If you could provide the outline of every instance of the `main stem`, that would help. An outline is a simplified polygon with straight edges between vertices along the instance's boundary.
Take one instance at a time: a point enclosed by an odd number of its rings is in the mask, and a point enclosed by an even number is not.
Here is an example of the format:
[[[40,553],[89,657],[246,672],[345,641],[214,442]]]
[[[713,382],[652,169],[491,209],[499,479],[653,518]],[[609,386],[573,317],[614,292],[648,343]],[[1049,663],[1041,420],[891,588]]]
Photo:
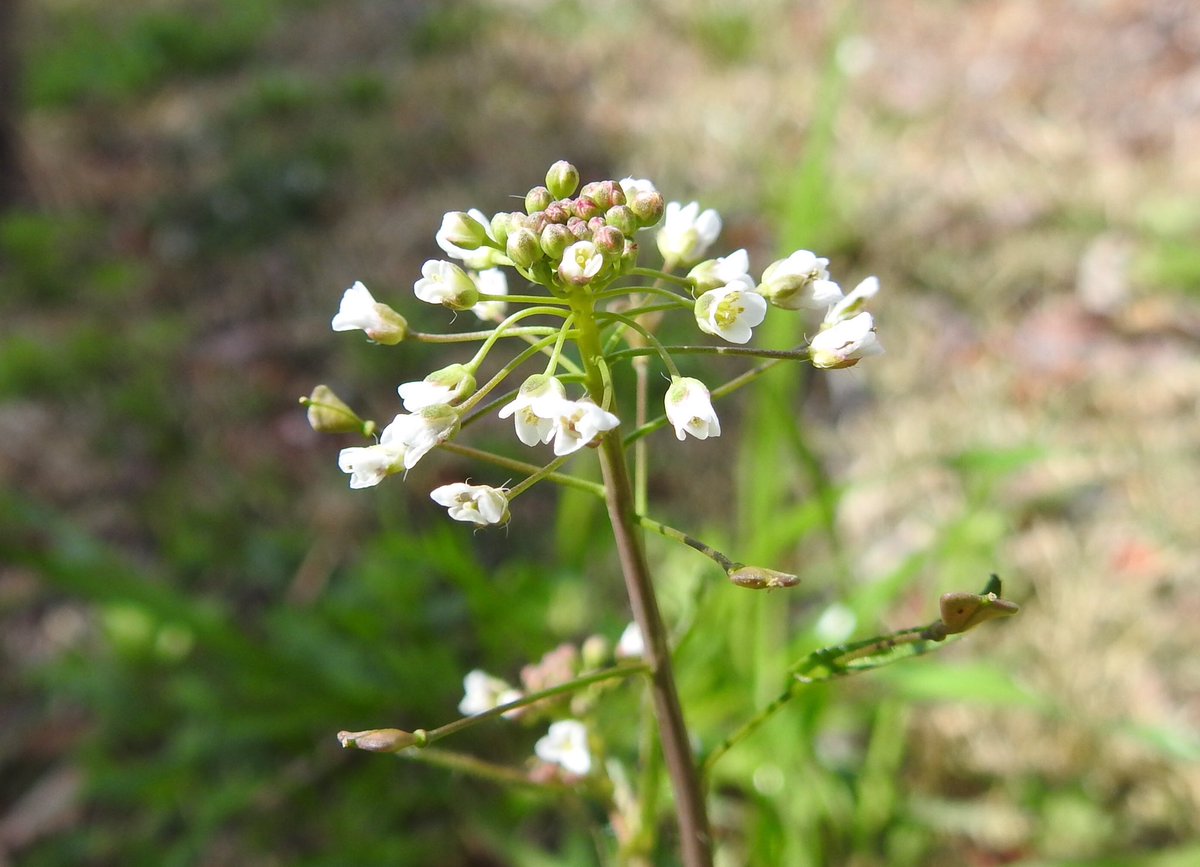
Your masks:
[[[700,775],[690,747],[690,742],[675,682],[667,631],[662,620],[637,526],[633,490],[619,430],[612,430],[601,437],[599,455],[606,492],[607,507],[634,619],[642,633],[645,645],[643,660],[649,668],[651,693],[656,715],[665,765],[674,791],[682,860],[686,867],[712,867],[712,846]],[[589,391],[597,400],[604,389],[598,363],[602,349],[590,308],[576,307],[579,343],[585,366]]]

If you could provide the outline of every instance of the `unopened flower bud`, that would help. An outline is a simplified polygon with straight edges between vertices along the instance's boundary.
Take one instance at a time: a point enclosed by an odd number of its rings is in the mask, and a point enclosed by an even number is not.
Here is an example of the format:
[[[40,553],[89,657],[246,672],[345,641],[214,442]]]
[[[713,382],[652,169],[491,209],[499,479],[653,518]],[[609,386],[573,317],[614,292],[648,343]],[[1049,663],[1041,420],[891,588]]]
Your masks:
[[[591,232],[585,220],[575,217],[568,220],[567,227],[574,237],[578,240],[590,240],[591,236]]]
[[[581,646],[581,655],[582,665],[584,670],[600,668],[609,660],[611,653],[611,648],[607,639],[603,635],[595,634],[585,639]]]
[[[727,285],[736,281],[748,280],[749,260],[746,250],[740,249],[728,256],[706,260],[693,267],[686,277],[693,283],[693,293],[697,295]]]
[[[532,214],[538,211],[544,210],[556,198],[545,186],[537,186],[529,190],[525,198],[525,209],[527,214]]]
[[[580,178],[579,173],[575,166],[565,160],[559,160],[552,165],[546,174],[546,185],[551,193],[558,198],[563,198],[571,196],[579,185]]]
[[[572,215],[566,206],[560,200],[549,204],[544,211],[545,218],[548,223],[555,224],[565,224]]]
[[[625,245],[625,239],[620,230],[614,227],[605,225],[600,227],[593,232],[593,242],[600,251],[607,257],[618,257],[623,253]]]
[[[825,309],[842,298],[840,287],[829,279],[827,268],[828,260],[805,250],[798,250],[785,259],[774,262],[765,269],[759,291],[771,304],[784,309]]]
[[[596,191],[591,197],[602,210],[606,211],[613,207],[626,204],[626,196],[618,182],[607,180],[599,183]]]
[[[581,196],[575,200],[574,212],[576,216],[585,221],[597,216],[601,216],[602,210],[590,197]]]
[[[509,232],[523,221],[525,215],[521,213],[499,212],[492,217],[490,224],[493,238],[502,246],[506,244]]]
[[[356,732],[342,731],[338,733],[337,737],[342,747],[348,749],[353,748],[375,752],[394,753],[412,746],[422,746],[426,743],[425,732],[411,733],[392,728]]]
[[[450,243],[464,250],[469,251],[478,249],[488,238],[487,228],[471,215],[465,212],[458,211],[446,213],[438,233],[438,237],[443,238]]]
[[[791,587],[797,585],[801,580],[795,575],[753,566],[741,566],[727,572],[728,577],[735,585],[751,589],[771,589]]]
[[[655,225],[662,219],[665,209],[665,201],[661,193],[653,190],[644,192],[638,192],[628,204],[631,210],[638,219],[640,227],[647,228]]]
[[[515,265],[522,268],[528,269],[541,257],[542,251],[535,233],[528,228],[522,227],[510,232],[506,244],[506,253]]]
[[[561,259],[564,250],[577,240],[567,227],[561,224],[550,224],[542,231],[540,240],[541,246],[547,257],[554,260]]]
[[[310,395],[300,399],[300,403],[307,407],[307,419],[313,430],[319,433],[365,433],[367,424],[327,386],[322,384],[314,387]]]
[[[617,205],[605,213],[605,223],[616,228],[626,235],[633,235],[640,227],[636,216],[628,205]]]

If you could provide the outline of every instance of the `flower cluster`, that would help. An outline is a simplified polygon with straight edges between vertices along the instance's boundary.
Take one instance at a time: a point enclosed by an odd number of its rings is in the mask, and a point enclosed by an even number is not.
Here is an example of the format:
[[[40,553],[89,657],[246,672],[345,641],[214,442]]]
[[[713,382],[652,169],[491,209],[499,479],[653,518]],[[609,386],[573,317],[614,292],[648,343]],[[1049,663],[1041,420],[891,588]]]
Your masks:
[[[825,311],[809,346],[792,354],[822,368],[849,367],[865,356],[882,353],[871,314],[862,309],[879,288],[873,276],[846,295],[828,275],[828,260],[803,249],[769,265],[756,282],[746,250],[704,260],[722,229],[721,217],[696,203],[667,202],[649,180],[630,178],[581,184],[576,168],[560,160],[524,198],[524,210],[486,214],[476,209],[446,213],[435,239],[447,258],[426,260],[412,290],[418,299],[456,312],[471,311],[492,326],[488,331],[438,336],[412,332],[405,317],[374,297],[360,281],[346,291],[331,327],[338,331],[362,329],[373,342],[389,345],[412,340],[477,341],[481,344],[474,356],[397,387],[403,408],[369,446],[343,448],[338,459],[353,488],[372,487],[391,475],[407,471],[435,447],[454,440],[486,397],[499,404],[499,418],[513,418],[517,440],[529,448],[549,445],[557,460],[575,454],[621,426],[613,384],[618,359],[656,353],[669,376],[661,421],[636,420],[648,430],[669,423],[678,439],[719,437],[722,428],[707,385],[680,372],[671,353],[652,333],[662,312],[689,311],[699,331],[731,344],[747,345],[770,309]],[[430,496],[456,520],[482,526],[507,523],[511,499],[554,471],[548,465],[511,488],[457,482],[436,488]],[[308,401],[310,419],[318,430],[375,434],[376,424],[363,421],[323,385]],[[502,338],[523,340],[523,351],[480,380],[484,365]],[[528,374],[510,398],[494,398],[518,368],[540,354],[548,359],[544,371]],[[654,241],[664,263],[661,271],[639,266],[639,234],[657,226]],[[529,284],[531,294],[510,294],[508,281],[513,272]]]

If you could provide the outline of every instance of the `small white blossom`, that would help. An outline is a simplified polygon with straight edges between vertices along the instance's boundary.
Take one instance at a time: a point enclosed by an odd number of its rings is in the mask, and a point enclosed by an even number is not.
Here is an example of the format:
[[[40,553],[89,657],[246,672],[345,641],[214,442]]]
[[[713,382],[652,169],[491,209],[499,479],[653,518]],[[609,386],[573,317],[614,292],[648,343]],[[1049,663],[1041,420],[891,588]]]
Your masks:
[[[435,237],[438,246],[452,258],[462,261],[467,268],[478,271],[489,269],[497,265],[508,264],[503,254],[488,245],[477,246],[477,249],[467,249],[454,243],[451,239],[459,225],[454,221],[447,222],[452,215],[448,213],[443,219],[442,225]],[[482,226],[486,236],[494,242],[495,238],[490,221],[479,209],[470,209],[466,215]]]
[[[398,414],[381,434],[381,444],[388,438],[403,444],[403,465],[405,470],[411,469],[420,459],[437,445],[453,437],[459,429],[459,415],[454,409],[444,404],[438,404],[411,414]]]
[[[688,433],[700,440],[721,435],[720,424],[711,402],[710,392],[702,382],[693,377],[676,378],[668,389],[665,399],[665,406],[667,418],[674,427],[678,439],[682,441]]]
[[[393,345],[401,341],[407,334],[407,324],[404,318],[389,306],[376,301],[362,282],[357,282],[345,291],[341,300],[338,312],[331,321],[331,330],[338,331],[363,330],[369,338],[379,343]]]
[[[718,336],[732,343],[743,344],[749,341],[754,327],[760,324],[766,316],[767,302],[755,289],[753,282],[747,277],[734,281],[722,287],[705,292],[697,299],[694,310],[698,326],[706,333]]]
[[[617,643],[614,654],[618,659],[643,657],[645,650],[645,645],[642,633],[636,622],[630,622],[624,630]]]
[[[464,677],[464,698],[459,702],[458,710],[465,716],[472,716],[495,708],[520,698],[523,694],[504,681],[481,670],[473,670]]]
[[[664,259],[677,264],[699,261],[718,236],[722,226],[720,217],[714,209],[708,209],[702,212],[697,201],[684,206],[677,202],[671,202],[666,205],[664,222],[656,237],[657,245]]]
[[[604,264],[603,256],[595,244],[589,241],[579,241],[565,248],[558,271],[561,277],[567,282],[577,285],[586,285],[600,271]]]
[[[863,312],[824,328],[810,340],[810,354],[812,365],[819,368],[839,368],[853,366],[860,358],[884,353],[876,337],[873,319],[870,313]]]
[[[703,292],[749,278],[749,259],[746,249],[739,249],[728,256],[704,261],[692,268],[687,276],[693,283],[696,291]]]
[[[422,270],[423,277],[414,283],[414,292],[420,300],[433,304],[440,304],[454,310],[470,309],[478,301],[478,290],[476,285],[462,269],[453,263],[440,260],[429,260],[424,263]]]
[[[452,519],[482,526],[505,523],[508,518],[508,501],[503,490],[485,485],[472,485],[465,483],[453,483],[435,488],[430,495],[435,502],[447,508]]]
[[[379,443],[368,447],[355,447],[343,449],[339,454],[339,468],[344,472],[351,474],[350,487],[356,489],[375,486],[388,476],[407,468],[406,459],[410,447],[404,436],[404,426],[396,423],[405,416],[398,417],[381,432]]]
[[[581,722],[574,720],[561,720],[551,724],[547,734],[535,743],[535,754],[544,761],[557,764],[570,773],[579,776],[586,776],[591,768],[591,756],[588,746],[588,736],[586,727]]]
[[[619,181],[619,185],[626,198],[627,202],[631,202],[637,195],[657,192],[655,185],[650,180],[644,179],[638,179],[631,177],[627,177]]]
[[[830,307],[824,318],[824,325],[831,326],[850,319],[858,314],[862,309],[867,301],[872,298],[878,293],[880,286],[878,279],[872,275],[860,282],[857,287]]]
[[[589,444],[599,434],[615,428],[620,424],[618,417],[602,409],[592,401],[584,399],[577,401],[564,401],[557,406],[554,421],[554,453],[559,456],[570,454]]]
[[[842,298],[841,288],[829,278],[827,267],[829,261],[806,250],[797,250],[785,259],[774,262],[765,269],[759,291],[773,304],[784,309],[794,310],[803,308],[814,309],[825,308]]]
[[[507,276],[501,268],[490,268],[482,271],[469,273],[481,294],[494,295],[508,295]],[[486,321],[499,321],[503,319],[507,310],[507,302],[491,300],[492,301],[480,301],[472,307],[472,312],[480,319]]]
[[[560,404],[566,403],[565,388],[557,378],[543,374],[536,374],[529,377],[521,387],[516,399],[501,409],[499,413],[500,418],[515,416],[516,433],[521,442],[528,446],[549,442],[554,437],[554,420],[558,414]]]
[[[342,449],[339,455],[339,467],[342,471],[351,475],[350,484],[351,489],[360,489],[377,485],[387,476],[399,471],[403,468],[404,448],[398,444],[393,446],[377,444],[367,447],[354,447]]]
[[[474,392],[476,384],[475,378],[467,367],[461,364],[453,364],[427,375],[423,380],[401,384],[397,389],[406,410],[413,413],[438,404],[454,404],[462,400]]]

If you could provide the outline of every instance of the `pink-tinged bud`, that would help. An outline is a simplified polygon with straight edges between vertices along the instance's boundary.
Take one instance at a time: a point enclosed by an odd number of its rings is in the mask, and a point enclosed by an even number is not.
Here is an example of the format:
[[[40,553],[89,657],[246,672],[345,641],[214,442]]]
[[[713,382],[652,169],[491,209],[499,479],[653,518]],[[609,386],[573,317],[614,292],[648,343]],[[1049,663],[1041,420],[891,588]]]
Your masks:
[[[626,197],[618,182],[607,180],[599,183],[596,191],[591,197],[604,212],[615,206],[626,204]]]
[[[545,211],[539,210],[525,217],[523,221],[523,226],[531,231],[536,235],[540,235],[545,226],[551,222],[547,220]]]
[[[348,749],[353,748],[375,752],[394,753],[412,746],[424,746],[427,741],[426,734],[422,729],[412,734],[398,729],[389,728],[356,732],[342,731],[338,733],[337,737],[342,747]]]
[[[575,215],[586,221],[593,217],[601,215],[602,210],[595,201],[585,196],[581,196],[575,200]]]
[[[527,214],[533,214],[534,212],[544,210],[555,198],[547,188],[542,186],[531,188],[525,198],[525,208]]]
[[[542,255],[542,250],[538,242],[538,237],[531,229],[522,227],[511,232],[506,243],[506,253],[515,265],[528,270]]]
[[[771,589],[791,587],[800,583],[800,579],[794,575],[763,568],[751,566],[740,566],[727,572],[728,577],[735,585],[749,589]]]
[[[557,224],[549,224],[542,232],[540,238],[541,246],[546,255],[551,259],[561,259],[564,250],[578,239],[569,230],[565,225]]]
[[[578,240],[590,240],[591,236],[591,232],[586,222],[577,217],[568,221],[567,227],[573,236]]]
[[[593,243],[608,257],[618,257],[624,252],[625,238],[619,230],[611,226],[602,225],[593,232]]]
[[[546,179],[546,185],[554,196],[558,198],[564,198],[572,195],[578,186],[580,179],[579,173],[575,166],[563,159],[554,163],[547,172]]]
[[[640,228],[639,221],[628,205],[618,205],[607,211],[605,215],[605,223],[618,229],[624,234],[631,236]]]
[[[586,221],[589,232],[593,234],[600,229],[606,226],[603,216],[595,216]]]
[[[637,218],[641,227],[646,228],[656,225],[662,219],[665,209],[665,201],[661,193],[654,191],[637,193],[632,201],[628,203],[630,208]]]
[[[553,202],[548,205],[544,211],[545,218],[549,223],[556,224],[565,224],[571,215],[566,207],[562,202]]]

